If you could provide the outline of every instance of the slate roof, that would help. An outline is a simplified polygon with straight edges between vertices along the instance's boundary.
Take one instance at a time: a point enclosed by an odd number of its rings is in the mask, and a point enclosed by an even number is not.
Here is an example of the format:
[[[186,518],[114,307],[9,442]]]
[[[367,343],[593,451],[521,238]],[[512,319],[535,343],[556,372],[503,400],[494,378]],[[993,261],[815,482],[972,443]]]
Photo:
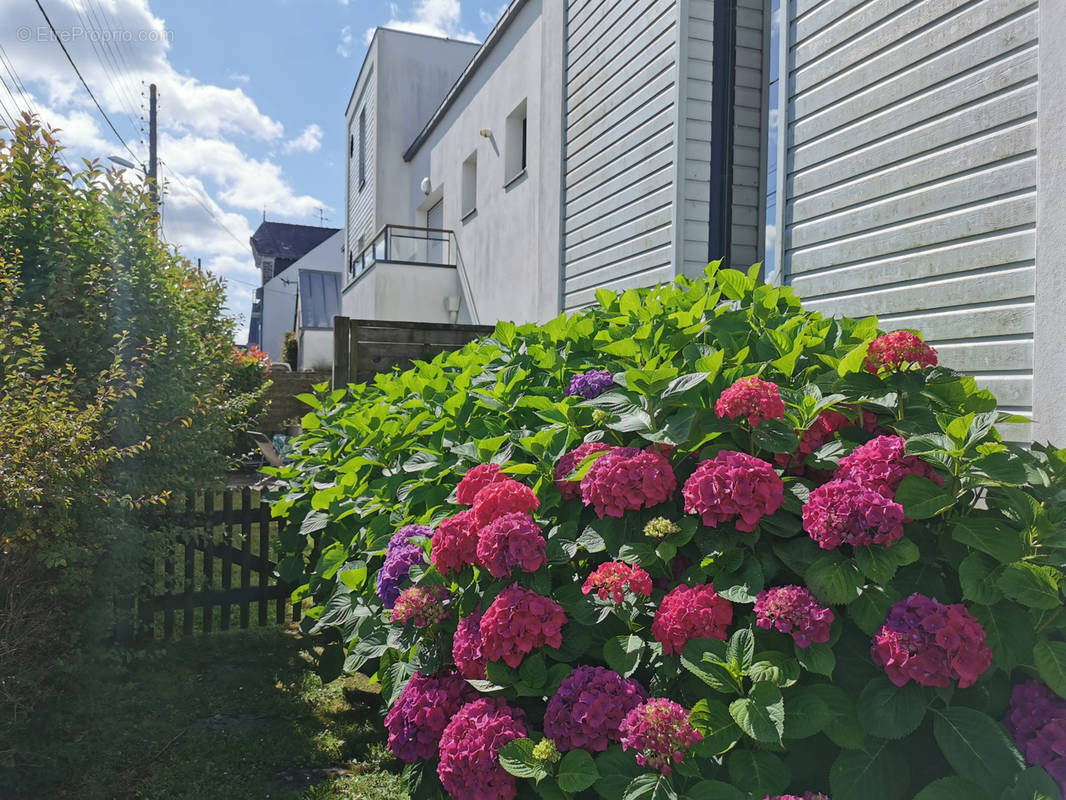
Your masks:
[[[340,230],[341,229],[276,222],[262,222],[251,237],[250,242],[257,255],[262,256],[296,260],[300,258]]]
[[[333,329],[333,316],[340,314],[341,274],[337,272],[299,269],[299,290],[300,324],[301,329]]]

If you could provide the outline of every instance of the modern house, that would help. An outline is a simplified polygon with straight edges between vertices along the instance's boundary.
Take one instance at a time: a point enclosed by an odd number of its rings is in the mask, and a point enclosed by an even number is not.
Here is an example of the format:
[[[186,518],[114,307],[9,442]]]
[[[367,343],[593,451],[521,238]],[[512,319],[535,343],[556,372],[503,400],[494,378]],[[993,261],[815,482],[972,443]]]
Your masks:
[[[257,345],[275,361],[284,361],[283,344],[285,331],[300,331],[299,319],[296,313],[301,273],[308,270],[340,273],[344,270],[343,231],[339,229],[263,221],[250,239],[255,262],[261,273],[263,283],[256,291],[249,327],[249,345]]]
[[[1066,251],[1066,59],[1053,45],[1066,34],[1066,9],[1053,0],[513,0],[481,47],[386,30],[377,30],[348,108],[348,257],[341,306],[347,316],[436,321],[543,320],[592,301],[595,288],[645,286],[701,271],[709,259],[740,266],[763,260],[767,279],[794,286],[809,306],[834,315],[878,315],[884,327],[917,327],[941,351],[943,362],[972,373],[1012,411],[1036,416],[1038,427],[1020,426],[1011,436],[1066,439],[1066,421],[1053,422],[1054,398],[1066,375],[1061,334],[1066,275],[1058,255]],[[456,74],[435,105],[424,107],[450,70]],[[413,86],[428,75],[434,91],[420,94]]]

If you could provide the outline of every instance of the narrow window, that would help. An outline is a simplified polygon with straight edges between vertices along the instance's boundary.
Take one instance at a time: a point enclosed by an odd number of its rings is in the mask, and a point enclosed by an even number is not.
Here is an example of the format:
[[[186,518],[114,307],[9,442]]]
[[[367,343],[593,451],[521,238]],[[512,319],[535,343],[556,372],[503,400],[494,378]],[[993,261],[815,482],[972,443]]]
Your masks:
[[[508,116],[506,120],[505,163],[505,183],[509,183],[521,175],[527,164],[527,105],[525,99]]]
[[[787,101],[784,96],[788,83],[782,80],[782,53],[787,57],[787,49],[783,50],[786,35],[782,23],[782,17],[787,9],[780,0],[771,0],[768,36],[768,56],[766,132],[766,167],[764,204],[763,208],[765,224],[763,248],[764,277],[768,282],[777,283],[782,281],[783,255],[784,199],[783,192],[786,169],[785,148],[784,116],[787,112]]]
[[[354,157],[354,143],[355,139],[354,135],[350,135],[349,148],[349,158]]]
[[[462,169],[462,192],[461,196],[462,204],[462,216],[464,220],[476,211],[477,207],[477,156],[476,151],[464,161]]]
[[[366,113],[364,108],[360,113],[358,124],[359,144],[359,189],[361,190],[365,186],[366,178]]]

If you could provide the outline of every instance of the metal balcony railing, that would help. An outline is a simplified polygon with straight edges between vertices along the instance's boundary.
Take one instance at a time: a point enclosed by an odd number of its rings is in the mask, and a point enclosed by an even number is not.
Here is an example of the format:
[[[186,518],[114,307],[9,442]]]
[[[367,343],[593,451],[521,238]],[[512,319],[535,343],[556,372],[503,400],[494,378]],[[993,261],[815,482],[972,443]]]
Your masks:
[[[368,269],[379,262],[419,265],[456,267],[456,249],[455,234],[451,230],[392,225],[386,225],[362,251],[348,263],[348,281],[352,282]]]

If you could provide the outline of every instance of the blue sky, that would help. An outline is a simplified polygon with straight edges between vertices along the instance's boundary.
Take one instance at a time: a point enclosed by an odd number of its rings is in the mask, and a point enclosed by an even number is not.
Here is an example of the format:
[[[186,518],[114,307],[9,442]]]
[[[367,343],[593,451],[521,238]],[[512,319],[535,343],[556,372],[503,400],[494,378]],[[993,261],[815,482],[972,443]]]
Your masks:
[[[343,218],[344,110],[363,57],[370,30],[379,25],[476,40],[484,38],[506,4],[501,0],[51,0],[41,2],[92,90],[139,162],[146,159],[141,106],[148,82],[159,84],[160,156],[167,188],[163,216],[165,236],[186,255],[229,280],[228,308],[246,318],[257,277],[246,241],[266,209],[267,219],[318,225],[318,208],[325,209],[326,225],[339,227]],[[114,153],[133,160],[92,104],[32,0],[0,0],[0,79],[0,120],[30,109],[61,130],[60,138],[75,157],[101,158]]]

